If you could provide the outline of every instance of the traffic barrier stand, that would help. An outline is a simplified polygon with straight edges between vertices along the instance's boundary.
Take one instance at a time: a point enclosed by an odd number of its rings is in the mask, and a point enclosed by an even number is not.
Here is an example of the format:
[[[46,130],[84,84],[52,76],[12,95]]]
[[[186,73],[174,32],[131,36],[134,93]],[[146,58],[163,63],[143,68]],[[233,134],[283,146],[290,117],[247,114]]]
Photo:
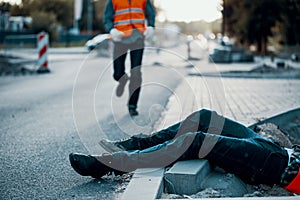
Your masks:
[[[49,38],[49,34],[45,32],[40,32],[37,37],[39,59],[38,57],[38,67],[37,73],[49,73],[50,71],[48,67],[48,54]]]

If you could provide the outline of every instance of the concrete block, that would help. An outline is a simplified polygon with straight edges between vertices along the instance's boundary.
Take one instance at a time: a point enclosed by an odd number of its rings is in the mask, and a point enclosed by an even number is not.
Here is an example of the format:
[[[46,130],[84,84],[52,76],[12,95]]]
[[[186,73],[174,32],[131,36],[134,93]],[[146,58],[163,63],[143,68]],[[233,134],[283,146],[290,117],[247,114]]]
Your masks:
[[[165,174],[164,179],[165,184],[166,188],[169,193],[178,194],[187,194],[185,195],[193,194],[198,192],[200,188],[202,180],[209,174],[211,170],[210,165],[208,161],[203,159],[199,159],[195,160],[181,161],[175,163]]]
[[[165,169],[163,168],[145,168],[143,169],[138,169],[135,171],[133,176],[121,198],[123,200],[151,200],[160,198],[161,195],[163,191],[164,186],[163,183],[163,178]]]

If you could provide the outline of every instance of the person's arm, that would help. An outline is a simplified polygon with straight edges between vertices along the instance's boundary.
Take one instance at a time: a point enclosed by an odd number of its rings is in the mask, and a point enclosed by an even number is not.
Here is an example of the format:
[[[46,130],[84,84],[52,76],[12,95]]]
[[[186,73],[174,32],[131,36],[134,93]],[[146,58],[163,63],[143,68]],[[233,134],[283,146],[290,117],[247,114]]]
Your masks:
[[[109,32],[114,28],[114,24],[113,21],[115,12],[113,7],[112,0],[107,0],[104,13],[103,17],[103,21],[106,31]]]
[[[148,22],[147,26],[155,27],[155,16],[156,14],[153,6],[152,5],[151,1],[149,0],[147,0],[145,12],[145,16],[147,20],[147,24]]]

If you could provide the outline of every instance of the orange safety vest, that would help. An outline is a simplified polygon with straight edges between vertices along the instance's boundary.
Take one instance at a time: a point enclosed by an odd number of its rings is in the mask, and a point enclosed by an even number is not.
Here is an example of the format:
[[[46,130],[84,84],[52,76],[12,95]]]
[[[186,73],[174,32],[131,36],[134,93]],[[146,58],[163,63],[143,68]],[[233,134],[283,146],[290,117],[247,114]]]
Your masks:
[[[300,194],[300,167],[297,175],[289,185],[284,188],[291,192],[293,193]]]
[[[113,23],[114,21],[114,28],[124,33],[123,37],[128,37],[132,34],[133,28],[137,29],[138,30],[143,34],[146,28],[145,25],[145,16],[144,14],[146,6],[147,0],[112,0],[112,2],[114,9],[115,13]]]

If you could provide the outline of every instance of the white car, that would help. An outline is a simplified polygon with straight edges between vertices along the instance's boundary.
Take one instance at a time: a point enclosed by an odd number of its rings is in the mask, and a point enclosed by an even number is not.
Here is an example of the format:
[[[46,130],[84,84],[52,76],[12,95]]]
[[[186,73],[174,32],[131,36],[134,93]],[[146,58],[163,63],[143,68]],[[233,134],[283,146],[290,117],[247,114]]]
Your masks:
[[[291,60],[294,62],[299,62],[300,60],[300,53],[293,53],[291,56]]]
[[[90,51],[96,48],[97,47],[103,49],[108,49],[110,41],[109,37],[111,36],[108,34],[99,34],[97,35],[91,39],[86,42],[85,44],[86,48]]]

